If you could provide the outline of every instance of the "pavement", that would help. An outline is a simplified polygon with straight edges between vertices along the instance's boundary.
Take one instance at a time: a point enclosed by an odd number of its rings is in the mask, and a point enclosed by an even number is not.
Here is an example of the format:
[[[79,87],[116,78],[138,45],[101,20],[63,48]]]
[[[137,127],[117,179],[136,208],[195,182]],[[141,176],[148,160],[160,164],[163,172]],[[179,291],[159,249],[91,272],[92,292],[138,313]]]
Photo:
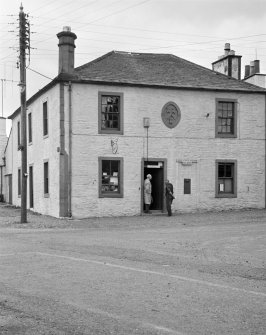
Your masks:
[[[266,210],[249,210],[179,214],[169,217],[165,215],[153,215],[129,217],[95,218],[80,220],[57,219],[28,212],[28,223],[20,224],[20,209],[0,203],[0,334],[21,335],[49,334],[58,335],[64,334],[93,335],[107,334],[124,335],[163,335],[167,334],[186,335],[232,334],[237,335],[266,335]]]

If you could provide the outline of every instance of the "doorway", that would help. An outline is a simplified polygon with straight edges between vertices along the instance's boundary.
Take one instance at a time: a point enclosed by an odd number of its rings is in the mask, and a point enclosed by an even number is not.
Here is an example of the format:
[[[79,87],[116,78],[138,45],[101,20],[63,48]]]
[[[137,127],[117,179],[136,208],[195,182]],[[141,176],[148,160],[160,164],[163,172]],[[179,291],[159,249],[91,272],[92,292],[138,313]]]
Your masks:
[[[33,198],[34,200],[33,193],[33,166],[29,166],[29,204],[30,208],[33,208],[34,206],[34,202]]]
[[[8,175],[7,174],[8,184],[8,196],[7,200],[8,198],[8,203],[11,204],[12,204],[12,174]]]
[[[144,210],[144,200],[143,202],[144,195],[144,191],[143,187],[144,185],[144,181],[146,178],[147,174],[151,174],[152,178],[151,182],[152,186],[152,195],[153,201],[150,207],[150,211],[156,211],[165,212],[164,186],[164,182],[166,179],[166,159],[151,159],[150,157],[148,161],[143,159],[142,164],[142,202],[141,200],[142,208],[142,213]]]

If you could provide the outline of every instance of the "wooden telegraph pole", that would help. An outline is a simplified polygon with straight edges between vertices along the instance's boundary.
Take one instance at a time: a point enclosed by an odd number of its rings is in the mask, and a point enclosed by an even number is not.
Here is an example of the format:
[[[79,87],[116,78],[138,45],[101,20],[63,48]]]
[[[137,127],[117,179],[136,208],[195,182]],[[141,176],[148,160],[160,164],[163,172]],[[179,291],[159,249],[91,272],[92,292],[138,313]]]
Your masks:
[[[21,223],[26,223],[27,221],[27,165],[27,129],[26,100],[26,49],[29,48],[29,38],[28,23],[21,3],[19,18],[19,25],[20,57],[20,81],[19,85],[21,90],[20,92],[21,110],[21,143],[20,147],[21,153]]]

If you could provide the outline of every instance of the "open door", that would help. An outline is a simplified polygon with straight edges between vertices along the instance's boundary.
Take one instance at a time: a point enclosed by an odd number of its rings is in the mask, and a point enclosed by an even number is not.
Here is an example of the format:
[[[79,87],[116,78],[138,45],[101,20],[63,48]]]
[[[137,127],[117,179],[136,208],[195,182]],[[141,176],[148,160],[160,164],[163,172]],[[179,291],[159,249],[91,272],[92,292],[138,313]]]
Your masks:
[[[164,186],[164,182],[166,179],[166,159],[151,159],[147,160],[143,160],[142,165],[142,213],[144,210],[144,188],[143,190],[144,185],[144,181],[148,173],[152,175],[151,185],[152,183],[152,192],[153,202],[150,207],[150,211],[155,211],[165,212]]]

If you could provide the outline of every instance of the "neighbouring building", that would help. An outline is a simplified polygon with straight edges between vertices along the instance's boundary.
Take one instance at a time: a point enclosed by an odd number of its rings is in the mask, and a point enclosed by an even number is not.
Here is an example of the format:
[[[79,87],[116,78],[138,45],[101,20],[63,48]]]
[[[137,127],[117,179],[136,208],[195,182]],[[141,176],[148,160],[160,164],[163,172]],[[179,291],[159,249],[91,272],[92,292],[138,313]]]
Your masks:
[[[226,48],[226,55],[213,64],[214,71],[170,54],[135,53],[112,51],[80,67],[74,68],[75,34],[67,27],[57,35],[59,41],[59,73],[56,78],[30,98],[27,102],[28,205],[33,211],[58,217],[70,216],[77,218],[104,216],[123,216],[143,214],[143,182],[148,173],[152,174],[153,202],[151,209],[153,213],[165,212],[164,181],[168,178],[174,185],[175,198],[172,211],[181,212],[251,208],[265,208],[265,98],[266,90],[240,80],[241,56],[236,56]],[[5,200],[20,207],[21,158],[20,143],[20,108],[11,115],[12,127],[5,153]]]
[[[250,65],[246,65],[245,68],[245,73],[243,81],[256,85],[261,87],[266,88],[266,75],[261,73],[260,72],[260,62],[259,60],[255,60],[250,62]]]
[[[3,202],[4,200],[4,178],[5,158],[5,154],[4,152],[7,144],[6,127],[6,118],[2,117],[0,117],[0,202]]]

